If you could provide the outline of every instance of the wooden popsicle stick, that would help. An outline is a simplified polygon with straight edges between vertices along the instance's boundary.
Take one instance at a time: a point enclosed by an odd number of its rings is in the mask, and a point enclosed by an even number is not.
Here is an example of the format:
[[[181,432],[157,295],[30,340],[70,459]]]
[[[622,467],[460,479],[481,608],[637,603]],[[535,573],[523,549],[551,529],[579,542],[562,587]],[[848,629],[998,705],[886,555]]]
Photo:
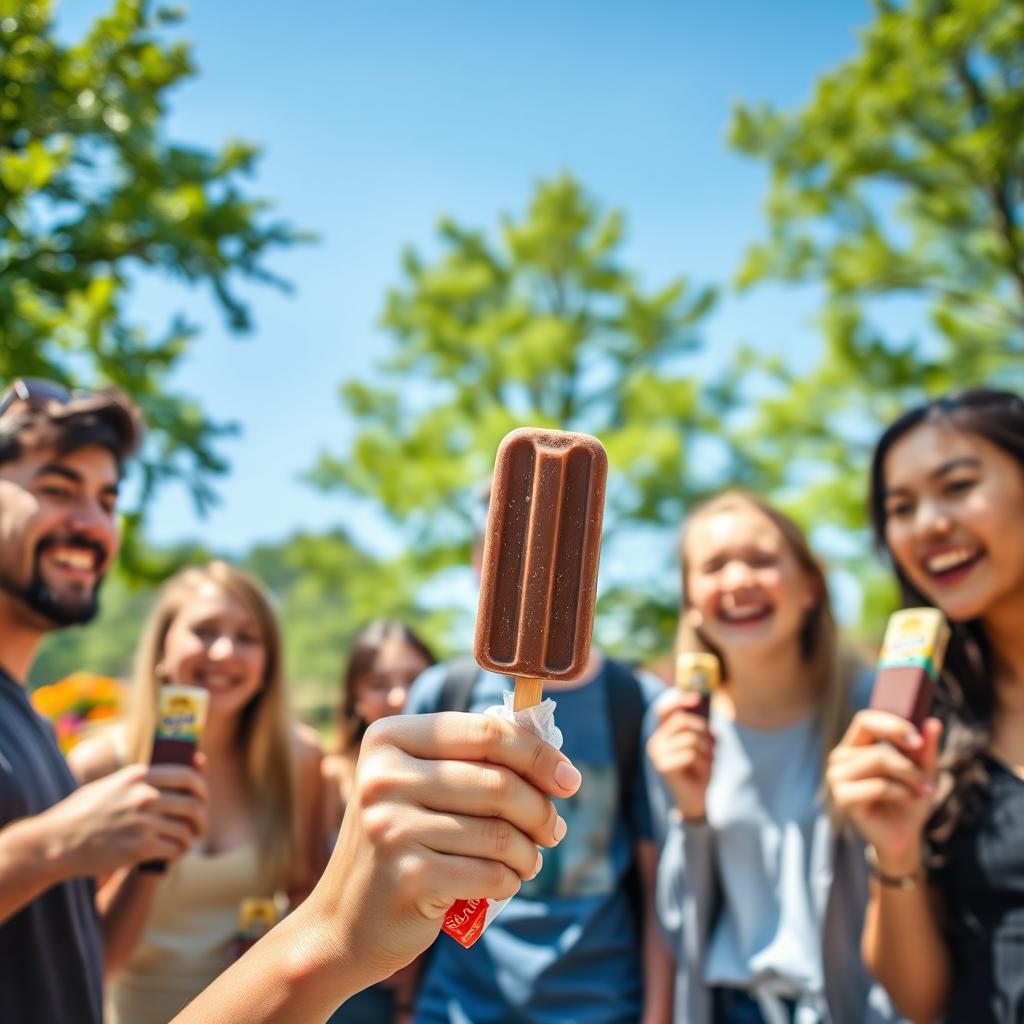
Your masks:
[[[516,677],[514,688],[514,704],[512,709],[516,712],[540,704],[542,699],[543,680],[525,677]]]

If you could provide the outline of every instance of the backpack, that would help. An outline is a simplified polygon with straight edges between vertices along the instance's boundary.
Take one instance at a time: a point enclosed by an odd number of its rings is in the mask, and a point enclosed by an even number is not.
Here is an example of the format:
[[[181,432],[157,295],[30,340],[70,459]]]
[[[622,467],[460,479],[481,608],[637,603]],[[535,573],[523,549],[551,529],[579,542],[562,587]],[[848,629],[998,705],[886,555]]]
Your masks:
[[[607,685],[607,713],[618,784],[618,809],[624,816],[634,838],[639,837],[639,829],[634,819],[632,799],[640,758],[640,742],[646,708],[640,684],[628,667],[607,657],[603,660]],[[469,655],[452,659],[445,671],[436,711],[468,711],[473,701],[473,690],[482,670]],[[637,923],[643,920],[643,902],[637,865],[635,857],[624,880]]]

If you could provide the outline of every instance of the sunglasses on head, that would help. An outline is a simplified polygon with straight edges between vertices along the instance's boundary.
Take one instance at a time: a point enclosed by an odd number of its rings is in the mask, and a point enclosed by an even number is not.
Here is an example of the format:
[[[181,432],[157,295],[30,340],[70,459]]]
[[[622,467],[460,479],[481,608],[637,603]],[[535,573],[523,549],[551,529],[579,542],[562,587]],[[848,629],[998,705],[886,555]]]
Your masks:
[[[91,393],[77,389],[73,390],[51,381],[35,378],[19,378],[8,387],[0,398],[0,418],[16,403],[21,402],[32,408],[43,408],[51,404],[66,405],[75,398],[86,397]]]

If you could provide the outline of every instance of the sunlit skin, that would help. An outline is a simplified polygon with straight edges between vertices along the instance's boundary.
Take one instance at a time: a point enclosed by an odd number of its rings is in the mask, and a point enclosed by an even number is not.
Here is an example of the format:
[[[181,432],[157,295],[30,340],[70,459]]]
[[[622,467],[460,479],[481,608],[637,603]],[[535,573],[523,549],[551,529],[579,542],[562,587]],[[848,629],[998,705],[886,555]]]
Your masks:
[[[754,507],[738,506],[698,517],[686,533],[685,550],[687,569],[686,592],[688,604],[699,617],[701,632],[720,650],[747,658],[766,653],[792,642],[816,599],[814,585],[801,568],[774,523]]]
[[[44,583],[60,602],[73,608],[91,604],[94,591],[111,566],[120,545],[116,509],[120,473],[114,456],[105,448],[91,446],[60,456],[50,448],[28,453],[16,460],[0,465],[0,575],[10,589],[21,590],[29,585],[37,568]],[[53,624],[19,601],[12,601],[11,612],[23,621],[27,619],[46,630]]]
[[[165,640],[163,655],[157,669],[158,675],[171,682],[202,687],[210,693],[208,721],[211,726],[240,714],[262,687],[266,665],[266,650],[257,624],[243,604],[212,581],[206,581],[172,621]]]
[[[396,636],[386,640],[381,644],[370,671],[358,681],[356,689],[355,709],[358,716],[369,725],[382,718],[401,713],[404,708],[410,687],[419,674],[428,667],[429,662],[423,655]]]
[[[819,596],[814,579],[804,571],[776,524],[754,505],[736,503],[699,514],[687,529],[683,552],[686,576],[687,613],[725,660],[728,684],[715,691],[714,706],[719,712],[750,727],[765,729],[781,728],[804,716],[819,698],[805,671],[797,637]],[[707,719],[696,713],[697,695],[672,691],[659,701],[659,723],[647,744],[647,754],[669,789],[678,810],[686,820],[701,821],[706,817],[706,793],[712,769],[715,739]]]
[[[992,684],[997,698],[989,749],[1020,773],[1024,764],[1024,643],[1021,625],[1024,608],[1024,473],[1014,457],[982,437],[940,423],[915,426],[891,446],[883,465],[885,540],[895,563],[911,585],[955,622],[980,619],[997,664]],[[873,849],[882,873],[915,880],[923,875],[922,835],[945,784],[938,770],[942,727],[938,719],[927,719],[919,733],[895,715],[869,710],[856,715],[842,743],[829,755],[828,782],[837,811],[848,816]],[[937,894],[923,884],[903,889],[873,884],[862,943],[865,962],[887,988],[901,1012],[913,1020],[942,1018],[955,968],[940,925]]]
[[[884,469],[886,526],[885,539],[894,559],[912,584],[949,617],[959,621],[988,616],[1002,604],[1020,605],[1024,598],[1024,474],[1014,458],[984,438],[943,425],[926,424],[915,428],[895,443],[886,458]]]

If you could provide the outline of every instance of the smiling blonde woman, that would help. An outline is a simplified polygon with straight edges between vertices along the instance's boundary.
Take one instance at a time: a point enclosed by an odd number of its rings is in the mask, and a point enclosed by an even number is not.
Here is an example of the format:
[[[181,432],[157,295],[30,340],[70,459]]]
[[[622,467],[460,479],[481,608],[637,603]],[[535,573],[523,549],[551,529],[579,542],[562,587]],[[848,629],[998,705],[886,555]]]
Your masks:
[[[106,973],[109,980],[107,1018],[110,1024],[165,1024],[234,959],[240,902],[287,892],[293,904],[308,894],[322,864],[319,800],[320,751],[314,737],[291,718],[286,699],[280,630],[268,596],[258,580],[222,562],[182,570],[163,586],[138,649],[130,715],[127,723],[74,749],[70,759],[73,771],[83,782],[108,774],[125,763],[149,761],[160,690],[165,683],[204,687],[210,696],[206,725],[200,743],[201,763],[210,790],[206,833],[162,875],[127,869],[112,876],[101,886],[99,901],[105,921]]]

